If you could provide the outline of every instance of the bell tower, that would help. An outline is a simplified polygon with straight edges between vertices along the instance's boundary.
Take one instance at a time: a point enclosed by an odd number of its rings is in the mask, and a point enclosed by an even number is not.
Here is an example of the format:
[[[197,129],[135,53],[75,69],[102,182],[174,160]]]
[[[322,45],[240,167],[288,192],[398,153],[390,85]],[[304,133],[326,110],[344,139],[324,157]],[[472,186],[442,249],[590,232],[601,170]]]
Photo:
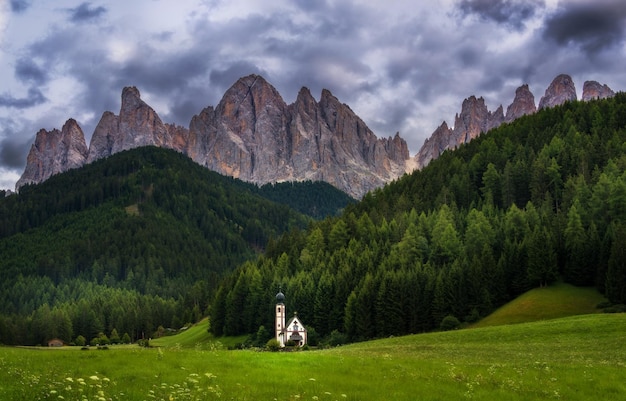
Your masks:
[[[275,338],[279,343],[281,347],[284,347],[286,340],[285,338],[286,334],[286,329],[285,324],[286,320],[285,315],[285,307],[284,302],[285,296],[280,289],[276,296],[275,317]]]

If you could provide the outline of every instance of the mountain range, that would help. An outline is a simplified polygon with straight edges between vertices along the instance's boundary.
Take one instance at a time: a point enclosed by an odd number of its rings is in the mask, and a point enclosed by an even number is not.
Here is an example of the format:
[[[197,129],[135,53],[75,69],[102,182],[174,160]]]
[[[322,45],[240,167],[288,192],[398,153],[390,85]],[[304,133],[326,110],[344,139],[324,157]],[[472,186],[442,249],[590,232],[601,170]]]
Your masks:
[[[415,156],[411,157],[405,140],[397,132],[394,137],[378,138],[359,116],[325,89],[317,102],[306,87],[302,88],[293,104],[287,105],[276,89],[260,75],[250,75],[240,79],[228,89],[216,107],[208,106],[192,118],[187,128],[163,122],[155,111],[143,101],[137,88],[128,86],[122,90],[120,114],[105,111],[95,129],[88,147],[83,132],[76,120],[69,118],[60,130],[39,130],[28,155],[25,170],[16,185],[16,190],[25,185],[43,182],[51,176],[95,161],[125,150],[150,145],[177,150],[208,169],[253,183],[261,184],[291,181],[324,181],[357,198],[405,174],[425,166],[446,150],[455,148],[489,130],[546,107],[551,107],[577,99],[575,86],[570,76],[561,74],[553,80],[536,107],[533,95],[526,84],[517,89],[514,100],[505,113],[502,106],[489,112],[482,97],[470,96],[463,101],[461,112],[455,116],[453,128],[444,121],[432,134]],[[582,100],[611,97],[615,94],[610,88],[595,81],[586,81],[583,88]]]

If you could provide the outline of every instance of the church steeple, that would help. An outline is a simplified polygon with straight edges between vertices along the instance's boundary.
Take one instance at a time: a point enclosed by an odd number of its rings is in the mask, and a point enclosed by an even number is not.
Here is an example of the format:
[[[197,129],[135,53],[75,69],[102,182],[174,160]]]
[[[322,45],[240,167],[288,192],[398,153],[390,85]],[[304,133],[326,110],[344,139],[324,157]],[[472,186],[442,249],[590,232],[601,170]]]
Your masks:
[[[282,289],[279,289],[279,291],[276,295],[276,298],[277,304],[283,304],[284,302],[285,297],[283,293],[282,294]]]
[[[284,301],[285,297],[280,288],[279,291],[276,295],[275,318],[275,338],[279,343],[282,348],[285,344],[286,340],[285,338],[286,334],[285,320],[286,322]]]

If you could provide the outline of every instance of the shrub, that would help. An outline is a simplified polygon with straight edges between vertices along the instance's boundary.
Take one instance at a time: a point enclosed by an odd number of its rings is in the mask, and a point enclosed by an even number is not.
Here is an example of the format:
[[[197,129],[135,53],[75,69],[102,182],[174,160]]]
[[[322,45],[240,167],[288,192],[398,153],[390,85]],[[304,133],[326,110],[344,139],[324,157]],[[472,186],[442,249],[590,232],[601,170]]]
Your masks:
[[[333,330],[330,334],[330,335],[327,342],[329,346],[337,346],[342,345],[347,343],[347,336],[343,333],[342,333],[337,330]]]
[[[454,330],[460,327],[460,322],[456,317],[452,315],[447,315],[442,321],[440,325],[440,330],[444,331]]]
[[[609,307],[604,308],[603,311],[605,313],[622,313],[626,312],[626,305],[621,304],[617,304]]]
[[[281,347],[280,348],[280,343],[275,338],[271,338],[273,339],[268,340],[265,347],[266,347],[266,349],[270,351],[275,352],[279,351]]]
[[[473,308],[471,312],[468,316],[465,317],[465,321],[468,323],[474,323],[480,320],[480,314],[476,308]]]
[[[81,346],[81,347],[85,346],[87,342],[85,337],[81,335],[78,335],[75,340],[74,342],[76,346]]]
[[[124,335],[122,337],[121,342],[124,344],[129,344],[131,343],[131,339],[128,333],[124,333]]]

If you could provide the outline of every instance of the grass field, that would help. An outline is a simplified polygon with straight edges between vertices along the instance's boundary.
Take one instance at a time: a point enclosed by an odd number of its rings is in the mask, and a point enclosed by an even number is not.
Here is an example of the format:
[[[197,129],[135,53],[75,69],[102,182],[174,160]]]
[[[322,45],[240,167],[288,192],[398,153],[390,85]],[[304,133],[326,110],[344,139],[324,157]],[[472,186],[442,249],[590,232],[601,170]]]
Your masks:
[[[80,400],[84,396],[90,400],[382,400],[526,400],[549,399],[578,400],[617,400],[626,398],[626,314],[594,314],[528,323],[400,337],[317,351],[276,353],[176,347],[143,349],[136,346],[114,347],[108,350],[0,348],[0,399],[5,400]]]
[[[208,331],[209,326],[208,319],[205,318],[200,322],[177,334],[172,336],[167,336],[150,340],[150,346],[169,348],[191,348],[200,349],[204,348],[209,349],[234,347],[236,345],[245,341],[248,336],[231,337],[215,339]]]
[[[556,283],[548,287],[538,288],[529,291],[503,306],[471,327],[485,327],[497,325],[511,324],[528,322],[602,312],[595,307],[600,303],[606,301],[605,297],[594,288],[577,287],[563,283]]]

